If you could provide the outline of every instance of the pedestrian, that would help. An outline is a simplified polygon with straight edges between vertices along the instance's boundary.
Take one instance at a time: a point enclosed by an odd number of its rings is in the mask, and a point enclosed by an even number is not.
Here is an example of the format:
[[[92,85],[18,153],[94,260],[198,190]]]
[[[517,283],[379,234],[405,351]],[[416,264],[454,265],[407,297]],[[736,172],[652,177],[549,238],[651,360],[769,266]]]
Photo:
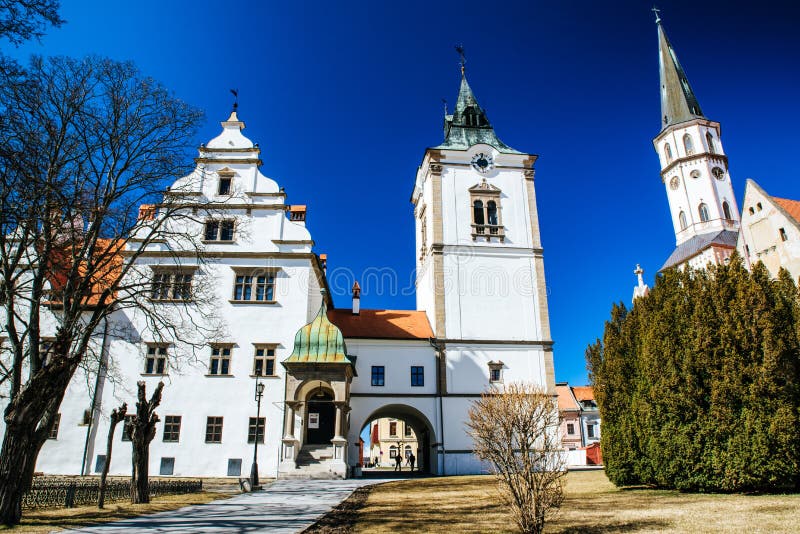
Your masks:
[[[395,471],[402,471],[402,455],[398,453],[395,457]]]
[[[408,459],[408,460],[410,467],[410,471],[414,472],[415,461],[416,459],[412,452],[411,454],[410,452]]]

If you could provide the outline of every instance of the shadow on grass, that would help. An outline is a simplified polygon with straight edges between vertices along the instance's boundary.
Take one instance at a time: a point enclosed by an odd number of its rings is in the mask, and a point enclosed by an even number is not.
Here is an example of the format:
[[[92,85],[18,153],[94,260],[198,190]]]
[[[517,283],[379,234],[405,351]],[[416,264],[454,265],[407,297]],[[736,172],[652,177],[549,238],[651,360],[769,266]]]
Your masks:
[[[654,531],[652,530],[660,531],[665,530],[671,527],[671,522],[660,520],[644,520],[627,521],[623,522],[611,522],[601,525],[590,523],[582,524],[578,523],[566,528],[560,529],[553,531],[563,534],[603,534],[613,532],[633,532],[643,530]]]

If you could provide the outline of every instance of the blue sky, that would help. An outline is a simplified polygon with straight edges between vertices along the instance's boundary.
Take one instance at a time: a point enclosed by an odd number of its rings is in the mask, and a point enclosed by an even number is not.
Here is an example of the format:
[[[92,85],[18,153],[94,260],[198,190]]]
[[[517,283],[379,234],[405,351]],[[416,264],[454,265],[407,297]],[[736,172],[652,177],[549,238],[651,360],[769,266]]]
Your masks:
[[[442,97],[454,103],[460,80],[454,43],[466,47],[469,82],[502,140],[517,149],[538,154],[536,181],[558,381],[586,382],[584,350],[601,332],[613,301],[630,301],[635,263],[642,263],[649,283],[675,243],[668,207],[651,141],[659,129],[657,42],[650,3],[641,1],[459,2],[262,2],[160,1],[116,2],[85,0],[66,2],[61,12],[68,23],[12,53],[78,56],[93,53],[132,61],[182,98],[206,111],[208,117],[196,143],[215,137],[231,106],[230,87],[240,89],[240,116],[247,124],[246,135],[261,145],[265,173],[287,189],[289,203],[309,205],[308,223],[318,251],[329,254],[329,270],[349,269],[359,277],[369,268],[392,268],[398,273],[400,289],[410,284],[415,258],[412,207],[409,201],[416,169],[426,148],[442,141]],[[746,178],[754,178],[772,195],[800,199],[795,165],[800,117],[797,100],[800,4],[792,2],[679,1],[661,3],[663,23],[707,117],[722,122],[722,137],[739,202]],[[413,292],[364,291],[363,308],[414,308]],[[337,305],[350,306],[341,279],[333,287]]]

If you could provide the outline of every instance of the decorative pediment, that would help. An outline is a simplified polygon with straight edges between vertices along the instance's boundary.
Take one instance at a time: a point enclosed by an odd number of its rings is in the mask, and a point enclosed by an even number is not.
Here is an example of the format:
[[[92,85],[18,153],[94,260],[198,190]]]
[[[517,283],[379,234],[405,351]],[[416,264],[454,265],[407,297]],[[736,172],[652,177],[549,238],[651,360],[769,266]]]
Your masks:
[[[226,167],[223,168],[216,171],[217,174],[221,177],[232,177],[236,174],[234,170],[226,166]]]
[[[472,193],[484,195],[495,195],[499,196],[501,192],[499,188],[487,182],[485,178],[480,183],[473,186],[469,188],[469,192]]]

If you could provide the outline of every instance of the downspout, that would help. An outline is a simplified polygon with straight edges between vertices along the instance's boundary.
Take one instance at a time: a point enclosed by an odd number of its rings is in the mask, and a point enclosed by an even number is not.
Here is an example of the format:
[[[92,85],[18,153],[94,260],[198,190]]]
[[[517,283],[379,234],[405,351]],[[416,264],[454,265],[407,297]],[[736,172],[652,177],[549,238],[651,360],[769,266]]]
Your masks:
[[[442,476],[446,476],[446,452],[444,444],[443,405],[443,394],[442,359],[444,356],[444,349],[441,344],[436,341],[435,338],[428,338],[429,343],[435,350],[437,354],[436,371],[437,396],[439,403],[439,440],[441,449],[442,461]]]
[[[89,422],[87,428],[82,460],[82,464],[80,472],[81,475],[89,475],[86,471],[87,455],[92,431],[94,427],[95,416],[98,406],[98,391],[100,390],[101,378],[101,374],[104,375],[107,362],[108,321],[108,317],[104,317],[104,322],[103,335],[101,345],[101,353],[92,400]]]

